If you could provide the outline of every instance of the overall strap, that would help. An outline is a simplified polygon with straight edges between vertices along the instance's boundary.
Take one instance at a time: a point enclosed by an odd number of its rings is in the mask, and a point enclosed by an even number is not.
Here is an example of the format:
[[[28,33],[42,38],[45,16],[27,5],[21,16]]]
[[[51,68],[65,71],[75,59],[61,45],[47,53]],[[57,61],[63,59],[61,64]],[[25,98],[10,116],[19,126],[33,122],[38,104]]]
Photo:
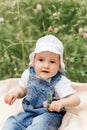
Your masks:
[[[28,68],[29,72],[29,80],[30,80],[36,77],[36,73],[33,66],[31,66]]]
[[[37,75],[36,74],[36,73],[33,66],[30,66],[29,69],[29,73],[33,76]]]
[[[57,84],[55,83],[59,83],[58,82],[62,77],[63,74],[60,72],[59,72],[54,76],[53,76],[50,83],[54,86]]]

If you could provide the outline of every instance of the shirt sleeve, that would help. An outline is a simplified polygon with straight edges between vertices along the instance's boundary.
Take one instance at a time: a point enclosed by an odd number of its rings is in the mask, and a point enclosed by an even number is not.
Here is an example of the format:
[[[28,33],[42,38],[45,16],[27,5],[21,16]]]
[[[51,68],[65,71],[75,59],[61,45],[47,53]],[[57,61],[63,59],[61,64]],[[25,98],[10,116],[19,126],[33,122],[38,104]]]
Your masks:
[[[19,82],[19,85],[22,87],[26,88],[28,83],[29,77],[29,70],[27,68],[22,74],[21,78]]]
[[[62,77],[60,81],[56,84],[55,89],[56,93],[59,98],[63,98],[67,96],[76,92],[76,90],[74,90],[71,86],[72,82],[67,78],[63,75],[62,76]]]

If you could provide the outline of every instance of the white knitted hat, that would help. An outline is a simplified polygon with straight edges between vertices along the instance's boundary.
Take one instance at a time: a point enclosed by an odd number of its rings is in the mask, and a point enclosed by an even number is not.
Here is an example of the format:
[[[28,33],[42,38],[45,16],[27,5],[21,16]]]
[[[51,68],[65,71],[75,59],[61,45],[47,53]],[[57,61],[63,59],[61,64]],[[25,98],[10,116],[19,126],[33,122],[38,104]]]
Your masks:
[[[49,51],[60,55],[60,62],[61,68],[60,66],[60,71],[63,72],[65,71],[65,66],[63,60],[63,48],[64,50],[62,42],[56,37],[52,35],[47,35],[43,37],[42,37],[36,42],[36,46],[34,51],[31,53],[29,57],[30,61],[30,65],[33,65],[34,59],[35,54],[38,53],[46,51]]]

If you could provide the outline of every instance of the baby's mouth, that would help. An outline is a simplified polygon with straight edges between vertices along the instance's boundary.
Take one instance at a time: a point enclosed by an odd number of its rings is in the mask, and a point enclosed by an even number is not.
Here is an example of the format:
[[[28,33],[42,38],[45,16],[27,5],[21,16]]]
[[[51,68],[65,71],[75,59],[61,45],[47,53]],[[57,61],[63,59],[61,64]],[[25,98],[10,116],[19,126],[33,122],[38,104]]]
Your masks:
[[[49,71],[45,70],[41,71],[44,73],[49,73]]]

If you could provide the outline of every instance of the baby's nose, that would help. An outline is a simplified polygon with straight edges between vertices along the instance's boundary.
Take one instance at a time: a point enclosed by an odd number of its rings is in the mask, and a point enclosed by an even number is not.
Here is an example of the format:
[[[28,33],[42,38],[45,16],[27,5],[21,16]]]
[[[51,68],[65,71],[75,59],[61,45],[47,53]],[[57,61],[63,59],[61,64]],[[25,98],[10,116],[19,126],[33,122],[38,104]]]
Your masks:
[[[47,62],[45,62],[44,65],[44,67],[48,68],[49,67],[49,63]]]

